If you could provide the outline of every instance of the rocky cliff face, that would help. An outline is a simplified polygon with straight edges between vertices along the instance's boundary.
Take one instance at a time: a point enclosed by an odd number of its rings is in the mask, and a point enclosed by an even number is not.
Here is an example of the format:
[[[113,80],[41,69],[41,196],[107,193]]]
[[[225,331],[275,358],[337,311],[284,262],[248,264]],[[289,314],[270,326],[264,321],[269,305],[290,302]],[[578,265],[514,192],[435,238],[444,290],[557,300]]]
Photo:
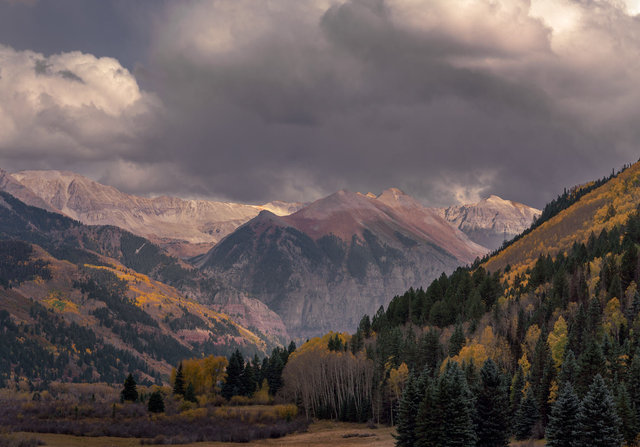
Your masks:
[[[265,211],[224,239],[199,261],[199,267],[208,275],[233,286],[264,302],[281,317],[292,336],[307,337],[331,330],[353,330],[364,313],[373,314],[380,305],[386,305],[395,294],[401,293],[410,287],[420,287],[429,282],[444,271],[451,271],[459,265],[471,262],[486,251],[440,217],[436,211],[421,206],[416,200],[393,188],[377,197],[342,191],[315,202],[290,216],[281,217]]]
[[[8,193],[17,198],[26,204],[45,209],[48,211],[55,211],[50,205],[28,188],[19,182],[9,173],[1,169],[0,170],[0,190]]]
[[[493,195],[477,203],[451,207],[438,210],[441,217],[468,235],[471,240],[492,250],[500,247],[504,240],[508,240],[519,234],[529,227],[535,218],[540,215],[541,211],[537,209]]]
[[[11,174],[12,184],[21,186],[33,196],[40,199],[42,205],[32,204],[54,210],[89,225],[114,225],[153,240],[177,255],[186,257],[205,252],[221,239],[242,224],[255,216],[262,210],[269,210],[277,214],[289,214],[300,208],[301,204],[281,202],[273,202],[262,205],[252,205],[201,200],[185,200],[173,197],[144,198],[123,193],[115,188],[101,184],[74,173],[59,171],[24,171]]]

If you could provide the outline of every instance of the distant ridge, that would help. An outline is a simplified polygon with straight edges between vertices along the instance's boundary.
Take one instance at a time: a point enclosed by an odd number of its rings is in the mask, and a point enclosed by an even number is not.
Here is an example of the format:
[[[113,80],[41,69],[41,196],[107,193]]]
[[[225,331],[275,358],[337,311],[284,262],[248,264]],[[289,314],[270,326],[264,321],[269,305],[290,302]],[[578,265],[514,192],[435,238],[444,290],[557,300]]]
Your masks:
[[[289,214],[300,208],[301,204],[276,201],[260,205],[252,205],[202,200],[188,200],[165,196],[147,198],[126,194],[113,187],[101,184],[88,178],[72,172],[49,170],[45,171],[21,171],[4,177],[12,180],[10,193],[20,185],[33,196],[40,199],[39,205],[25,192],[19,192],[27,203],[56,211],[90,225],[114,225],[150,239],[168,249],[174,254],[183,257],[193,256],[205,252],[226,235],[243,223],[255,216],[262,210],[269,210],[277,214]]]
[[[526,230],[541,213],[541,210],[516,202],[503,199],[495,195],[491,196],[476,203],[443,208],[439,210],[441,216],[469,236],[471,240],[492,250],[499,248],[505,240],[509,240]]]

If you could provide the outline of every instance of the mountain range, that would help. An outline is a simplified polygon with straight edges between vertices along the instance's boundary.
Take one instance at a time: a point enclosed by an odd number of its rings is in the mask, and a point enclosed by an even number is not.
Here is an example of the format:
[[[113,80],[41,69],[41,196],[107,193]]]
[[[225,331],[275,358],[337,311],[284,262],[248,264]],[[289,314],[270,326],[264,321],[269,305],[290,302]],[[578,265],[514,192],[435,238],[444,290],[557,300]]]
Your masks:
[[[444,272],[450,272],[458,266],[471,263],[507,238],[527,228],[539,210],[493,196],[479,203],[444,209],[428,208],[398,189],[391,188],[379,195],[342,191],[308,204],[275,201],[262,205],[254,205],[165,197],[147,198],[127,194],[74,173],[57,171],[24,171],[11,174],[1,171],[0,188],[29,205],[67,216],[86,225],[112,225],[139,236],[135,249],[150,256],[160,256],[170,260],[172,268],[160,268],[135,261],[136,256],[131,255],[127,267],[174,288],[180,296],[232,317],[234,323],[253,331],[262,339],[275,342],[314,335],[330,329],[353,330],[361,315],[373,312],[409,287],[420,287]],[[122,264],[118,250],[107,254]],[[107,263],[113,269],[119,266]]]
[[[203,200],[186,200],[175,197],[164,196],[149,198],[126,194],[111,186],[101,184],[81,175],[64,171],[23,171],[7,175],[13,180],[13,191],[17,190],[16,183],[26,188],[29,193],[21,192],[25,202],[37,206],[43,206],[89,225],[114,225],[145,237],[168,249],[172,253],[184,257],[192,256],[205,252],[221,239],[243,223],[256,216],[261,210],[268,210],[279,215],[289,214],[301,208],[302,204],[276,201],[261,205],[255,205]],[[29,192],[40,200],[31,200]]]

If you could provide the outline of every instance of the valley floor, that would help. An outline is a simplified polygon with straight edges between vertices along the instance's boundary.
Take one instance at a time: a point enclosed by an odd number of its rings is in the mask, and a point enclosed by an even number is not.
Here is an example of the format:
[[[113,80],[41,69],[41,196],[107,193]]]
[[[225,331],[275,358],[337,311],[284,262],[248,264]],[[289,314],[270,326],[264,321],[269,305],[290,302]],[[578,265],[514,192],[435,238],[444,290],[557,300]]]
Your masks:
[[[370,429],[363,424],[341,423],[336,423],[328,421],[319,421],[310,426],[308,432],[289,435],[278,439],[264,439],[242,444],[236,443],[206,442],[187,445],[193,447],[236,447],[240,445],[257,446],[307,446],[311,447],[318,446],[346,447],[355,446],[392,447],[396,444],[393,437],[394,429],[390,427],[382,427],[375,429]],[[141,445],[140,440],[136,438],[93,437],[82,437],[66,435],[30,433],[16,433],[15,437],[21,439],[37,438],[50,447],[132,447]],[[512,442],[511,447],[539,447],[544,446],[544,441]]]

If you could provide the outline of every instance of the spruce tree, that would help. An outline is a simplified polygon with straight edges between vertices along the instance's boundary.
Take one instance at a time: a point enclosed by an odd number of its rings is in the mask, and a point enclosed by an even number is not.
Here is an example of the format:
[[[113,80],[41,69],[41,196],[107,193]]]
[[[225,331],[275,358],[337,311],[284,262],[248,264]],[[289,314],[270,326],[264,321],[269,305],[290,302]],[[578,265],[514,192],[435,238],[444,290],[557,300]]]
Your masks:
[[[548,401],[551,384],[554,378],[555,369],[550,347],[547,338],[546,330],[543,330],[537,341],[532,360],[530,374],[532,392],[537,401],[537,407],[543,422],[545,424],[549,411],[549,405]]]
[[[448,355],[452,357],[458,355],[460,351],[465,344],[466,340],[462,326],[459,323],[455,328],[453,333],[449,341],[448,351]]]
[[[440,334],[433,328],[420,337],[418,351],[418,367],[421,368],[426,366],[433,370],[437,368],[444,356],[443,348],[440,342]]]
[[[578,431],[579,433],[577,447],[620,447],[622,441],[622,437],[619,430],[620,424],[620,419],[616,413],[614,401],[601,375],[597,374],[590,386],[589,390],[582,402],[578,417]]]
[[[227,372],[227,376],[221,390],[221,394],[225,399],[229,400],[236,395],[243,395],[244,393],[243,381],[244,369],[244,358],[238,349],[230,357],[226,372]]]
[[[438,382],[438,387],[436,395],[436,405],[441,411],[442,428],[440,441],[442,446],[474,446],[477,439],[474,424],[474,404],[473,397],[468,387],[464,373],[457,363],[449,362],[446,367]]]
[[[396,440],[396,446],[401,447],[414,447],[416,440],[416,417],[419,409],[420,397],[416,388],[416,380],[411,373],[406,382],[399,405],[398,414],[397,433],[394,437]]]
[[[636,350],[630,365],[627,377],[627,390],[629,393],[632,405],[636,411],[636,417],[639,422],[640,420],[640,348]]]
[[[584,396],[593,380],[596,375],[605,370],[606,366],[606,361],[600,346],[593,336],[591,337],[587,344],[587,346],[583,353],[580,357],[578,363],[578,374],[576,382],[576,390],[579,396]]]
[[[176,374],[174,382],[173,393],[176,395],[180,395],[184,396],[185,392],[185,385],[183,371],[183,366],[181,361],[176,371]]]
[[[134,402],[138,399],[138,395],[136,383],[131,373],[130,373],[124,382],[124,386],[121,392],[121,397],[123,401],[129,401]]]
[[[571,383],[567,382],[563,386],[559,395],[552,407],[546,431],[546,445],[552,447],[575,447],[576,438],[578,434],[576,430],[577,419],[580,407],[580,402],[572,387]]]
[[[565,383],[569,383],[573,384],[577,380],[578,370],[578,366],[574,354],[572,350],[568,350],[565,355],[559,375],[558,381],[561,388]]]
[[[432,380],[426,379],[423,397],[420,403],[416,420],[416,447],[437,447],[442,436],[443,424],[441,409],[437,406],[435,385]]]
[[[484,364],[480,372],[480,387],[477,398],[476,403],[475,421],[478,447],[501,447],[509,445],[509,436],[508,431],[509,425],[508,421],[509,401],[506,388],[503,382],[503,379],[497,366],[490,358]]]
[[[164,399],[162,393],[159,391],[155,391],[150,395],[148,403],[148,411],[154,413],[161,413],[165,411]]]
[[[517,440],[521,440],[530,439],[532,436],[532,431],[534,426],[539,419],[539,413],[536,400],[533,395],[530,388],[526,393],[515,416],[514,425],[514,433]]]
[[[251,397],[257,389],[258,385],[255,369],[254,368],[249,361],[247,361],[242,378],[242,382],[243,394],[248,397]]]
[[[525,385],[524,374],[521,367],[519,365],[513,377],[510,390],[510,410],[512,415],[515,415],[520,406],[522,400],[524,385]]]
[[[620,430],[626,444],[629,446],[636,445],[635,441],[638,434],[638,427],[636,413],[632,405],[630,397],[625,385],[621,383],[618,387],[616,398],[616,411],[621,423]]]

